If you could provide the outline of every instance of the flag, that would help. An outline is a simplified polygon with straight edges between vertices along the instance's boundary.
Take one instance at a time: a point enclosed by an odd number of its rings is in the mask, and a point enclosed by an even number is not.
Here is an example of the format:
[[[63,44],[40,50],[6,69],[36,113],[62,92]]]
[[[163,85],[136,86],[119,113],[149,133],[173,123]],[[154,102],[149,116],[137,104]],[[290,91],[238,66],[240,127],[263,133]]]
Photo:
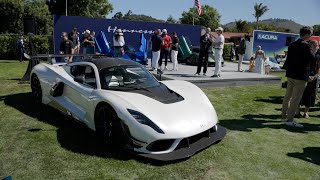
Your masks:
[[[202,11],[202,10],[199,0],[195,0],[195,6],[197,9],[199,17],[200,15],[201,17]]]

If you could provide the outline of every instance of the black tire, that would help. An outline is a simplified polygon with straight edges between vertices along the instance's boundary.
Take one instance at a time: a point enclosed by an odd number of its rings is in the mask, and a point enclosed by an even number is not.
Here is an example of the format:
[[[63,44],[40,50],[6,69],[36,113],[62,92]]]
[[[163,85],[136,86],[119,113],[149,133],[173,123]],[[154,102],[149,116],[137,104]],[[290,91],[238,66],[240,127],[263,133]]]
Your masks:
[[[120,120],[117,115],[116,113],[111,106],[104,104],[98,106],[95,112],[95,126],[97,134],[101,137],[106,144],[121,145],[122,143],[121,141],[123,132],[121,126]]]
[[[41,104],[42,102],[42,91],[40,82],[38,77],[36,76],[38,75],[33,74],[31,78],[31,87],[33,99],[36,103]]]

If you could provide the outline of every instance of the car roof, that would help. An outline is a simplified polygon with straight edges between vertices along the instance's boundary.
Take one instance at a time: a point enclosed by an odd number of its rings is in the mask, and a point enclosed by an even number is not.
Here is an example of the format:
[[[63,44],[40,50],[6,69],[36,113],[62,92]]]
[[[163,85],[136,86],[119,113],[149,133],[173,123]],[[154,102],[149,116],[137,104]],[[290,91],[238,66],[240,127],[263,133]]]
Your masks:
[[[131,60],[129,60],[118,58],[106,57],[102,57],[104,58],[94,59],[86,59],[79,61],[82,62],[90,62],[96,65],[98,70],[100,71],[102,69],[116,66],[127,65],[136,65],[140,66],[142,65]]]

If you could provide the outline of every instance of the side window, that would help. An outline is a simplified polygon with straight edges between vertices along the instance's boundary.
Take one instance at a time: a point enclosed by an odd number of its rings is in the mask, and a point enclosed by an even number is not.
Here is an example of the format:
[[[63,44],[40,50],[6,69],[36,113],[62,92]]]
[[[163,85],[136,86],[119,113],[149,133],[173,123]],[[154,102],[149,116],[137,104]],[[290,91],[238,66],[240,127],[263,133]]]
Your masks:
[[[71,74],[75,77],[78,76],[84,76],[84,80],[83,84],[90,86],[94,88],[98,87],[97,86],[96,83],[96,79],[94,69],[89,65],[74,65],[76,66],[72,66],[70,69]]]

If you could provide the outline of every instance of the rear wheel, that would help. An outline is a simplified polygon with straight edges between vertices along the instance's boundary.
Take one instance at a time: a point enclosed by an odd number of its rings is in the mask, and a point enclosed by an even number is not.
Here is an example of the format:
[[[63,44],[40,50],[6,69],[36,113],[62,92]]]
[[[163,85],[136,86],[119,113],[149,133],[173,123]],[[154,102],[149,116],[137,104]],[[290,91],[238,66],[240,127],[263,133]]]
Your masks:
[[[38,77],[36,76],[38,75],[33,74],[31,78],[31,86],[32,94],[33,98],[36,103],[42,103],[42,91],[40,82]]]
[[[102,137],[106,144],[121,144],[122,129],[121,126],[120,121],[116,113],[113,109],[113,108],[107,105],[101,105],[96,109],[95,118],[95,123],[96,131],[100,137]]]

